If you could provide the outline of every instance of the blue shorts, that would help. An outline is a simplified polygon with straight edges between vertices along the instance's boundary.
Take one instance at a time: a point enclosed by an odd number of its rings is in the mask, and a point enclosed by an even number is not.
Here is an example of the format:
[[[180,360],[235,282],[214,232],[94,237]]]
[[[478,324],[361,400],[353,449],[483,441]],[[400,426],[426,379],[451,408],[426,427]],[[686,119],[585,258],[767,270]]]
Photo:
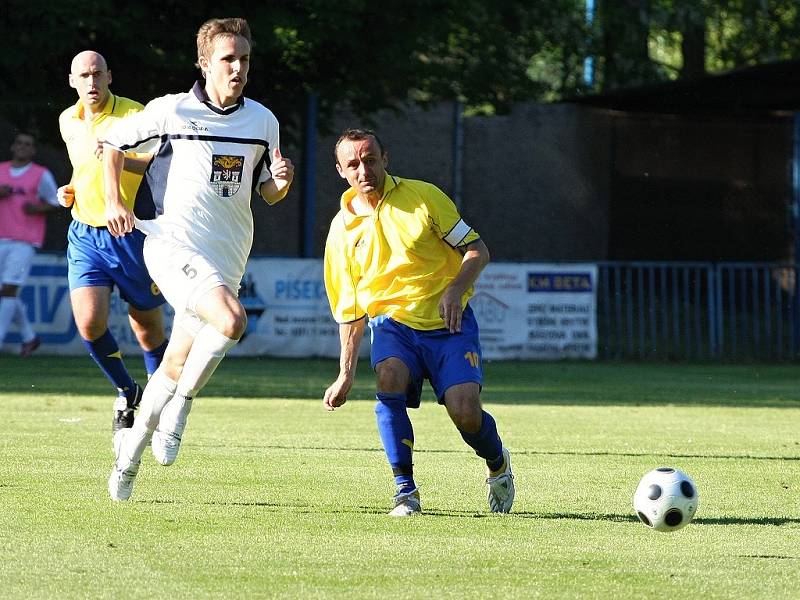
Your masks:
[[[383,315],[369,321],[371,333],[371,363],[373,370],[378,363],[391,357],[398,358],[408,367],[411,374],[411,382],[407,391],[407,405],[413,409],[419,406],[423,380],[428,378],[440,404],[444,404],[444,392],[454,385],[471,382],[482,385],[482,365],[478,326],[471,308],[467,305],[462,317],[462,331],[453,335],[446,329],[426,331],[413,329]]]
[[[150,310],[163,304],[165,300],[158,288],[149,276],[143,257],[144,234],[137,229],[119,239],[112,236],[105,227],[94,227],[74,220],[69,227],[67,255],[68,263],[68,277],[70,290],[82,287],[112,287],[117,286],[123,299],[138,310]]]

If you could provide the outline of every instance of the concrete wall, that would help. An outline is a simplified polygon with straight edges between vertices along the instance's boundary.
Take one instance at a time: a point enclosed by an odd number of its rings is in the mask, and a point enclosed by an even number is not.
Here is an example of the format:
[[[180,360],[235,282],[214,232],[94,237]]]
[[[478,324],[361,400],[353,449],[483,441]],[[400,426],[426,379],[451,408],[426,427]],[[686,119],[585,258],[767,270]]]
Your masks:
[[[610,120],[604,113],[565,105],[543,105],[530,104],[520,106],[509,116],[463,118],[463,141],[461,211],[466,221],[480,233],[489,247],[494,260],[588,260],[605,258],[607,246],[607,222],[609,182],[608,145]],[[454,118],[452,104],[443,104],[429,110],[411,106],[400,115],[386,111],[373,117],[374,127],[389,153],[389,172],[399,176],[430,181],[454,198]],[[370,125],[361,120],[342,118],[335,124],[336,135],[319,137],[317,152],[315,246],[317,255],[321,255],[329,222],[338,209],[339,198],[346,186],[335,170],[332,146],[343,128]]]
[[[609,256],[614,259],[724,260],[782,260],[789,259],[792,237],[787,210],[791,203],[792,118],[788,115],[736,116],[716,115],[640,115],[620,114],[614,118],[612,153],[613,170],[612,189],[613,201],[609,215],[610,239]]]

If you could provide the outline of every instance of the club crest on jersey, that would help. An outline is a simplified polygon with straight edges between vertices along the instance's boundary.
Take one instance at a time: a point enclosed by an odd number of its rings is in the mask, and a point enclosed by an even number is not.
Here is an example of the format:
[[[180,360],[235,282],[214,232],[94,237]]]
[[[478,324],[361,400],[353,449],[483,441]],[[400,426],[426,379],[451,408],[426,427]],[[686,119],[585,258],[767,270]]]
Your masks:
[[[244,156],[226,155],[212,155],[212,166],[210,183],[217,194],[221,197],[225,198],[233,196],[237,192],[240,187],[244,162]]]

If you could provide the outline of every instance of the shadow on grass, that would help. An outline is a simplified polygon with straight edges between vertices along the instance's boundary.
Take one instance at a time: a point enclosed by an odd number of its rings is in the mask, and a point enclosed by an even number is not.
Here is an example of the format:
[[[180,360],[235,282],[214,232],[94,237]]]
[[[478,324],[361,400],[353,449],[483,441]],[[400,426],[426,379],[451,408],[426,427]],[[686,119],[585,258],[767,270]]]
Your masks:
[[[796,364],[700,364],[589,362],[508,362],[485,363],[483,401],[488,404],[618,406],[722,406],[800,408],[800,389],[796,384]],[[260,358],[229,358],[224,361],[202,395],[208,397],[321,399],[325,390],[338,374],[338,362],[331,359],[280,359]],[[115,395],[115,391],[90,358],[36,356],[25,359],[3,354],[0,358],[0,393]],[[351,397],[352,401],[374,401],[374,377],[367,360],[362,360]],[[146,379],[140,357],[127,357],[126,363],[135,379],[141,382]],[[423,401],[432,405],[436,402],[427,384],[423,393]]]
[[[472,511],[449,509],[425,509],[421,517],[477,518],[501,519],[505,518],[522,519],[590,521],[624,523],[640,523],[639,519],[633,514],[602,513],[547,513],[527,511],[514,511],[508,515]],[[251,502],[229,501],[207,501],[202,504],[209,506],[234,507],[255,507],[269,509],[273,512],[289,511],[300,514],[346,514],[387,515],[387,509],[370,506],[359,506],[332,508],[319,507],[308,504],[267,502],[257,501]],[[690,524],[694,526],[734,526],[739,525],[780,526],[800,524],[800,518],[792,517],[711,517],[707,518],[695,518]],[[181,504],[181,501],[169,500],[138,500],[144,504]],[[750,558],[800,558],[788,556],[743,555]]]
[[[657,457],[687,459],[749,460],[760,461],[800,461],[800,455],[792,456],[764,456],[745,454],[701,454],[679,453],[662,453],[649,451],[635,452],[589,451],[556,451],[514,450],[513,456],[607,456],[630,457]],[[204,443],[204,448],[233,448],[257,451],[279,450],[284,451],[306,451],[339,452],[343,451],[384,453],[383,448],[373,447],[342,447],[299,445],[229,444],[222,444]],[[473,454],[469,449],[423,449],[415,448],[415,454]]]

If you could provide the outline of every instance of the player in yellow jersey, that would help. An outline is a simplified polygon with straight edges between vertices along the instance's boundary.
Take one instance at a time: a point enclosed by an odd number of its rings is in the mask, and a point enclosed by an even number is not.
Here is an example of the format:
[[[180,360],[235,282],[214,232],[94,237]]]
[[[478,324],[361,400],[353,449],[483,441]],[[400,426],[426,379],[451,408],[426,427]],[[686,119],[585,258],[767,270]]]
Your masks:
[[[138,102],[112,94],[108,88],[113,78],[102,55],[92,51],[84,51],[74,57],[69,76],[69,84],[79,94],[77,103],[63,111],[59,118],[60,131],[68,151],[73,170],[70,183],[58,189],[59,203],[72,208],[73,221],[68,232],[68,275],[72,308],[78,331],[89,353],[117,389],[118,395],[114,408],[112,432],[133,426],[133,412],[141,398],[141,389],[125,367],[116,341],[108,328],[111,292],[115,284],[129,305],[129,321],[136,338],[143,350],[147,374],[154,373],[161,361],[166,345],[161,308],[165,300],[148,275],[142,253],[144,235],[139,232],[117,239],[107,231],[102,154],[104,135],[115,122],[144,108]],[[149,156],[126,156],[124,174],[121,181],[121,195],[131,208]]]
[[[387,174],[388,156],[374,131],[355,129],[345,131],[335,144],[336,169],[351,187],[341,196],[341,206],[330,227],[325,250],[325,285],[334,318],[339,324],[341,348],[339,376],[324,393],[324,406],[331,411],[345,403],[354,381],[359,348],[367,323],[371,331],[371,364],[377,376],[376,413],[378,430],[397,485],[391,516],[411,516],[421,512],[420,496],[413,478],[412,458],[414,435],[407,408],[418,408],[423,380],[427,379],[466,443],[486,462],[489,506],[492,512],[508,513],[512,507],[515,491],[509,453],[500,440],[494,418],[481,407],[482,364],[477,322],[468,304],[473,284],[489,260],[489,251],[476,232],[462,220],[453,202],[433,184]]]

